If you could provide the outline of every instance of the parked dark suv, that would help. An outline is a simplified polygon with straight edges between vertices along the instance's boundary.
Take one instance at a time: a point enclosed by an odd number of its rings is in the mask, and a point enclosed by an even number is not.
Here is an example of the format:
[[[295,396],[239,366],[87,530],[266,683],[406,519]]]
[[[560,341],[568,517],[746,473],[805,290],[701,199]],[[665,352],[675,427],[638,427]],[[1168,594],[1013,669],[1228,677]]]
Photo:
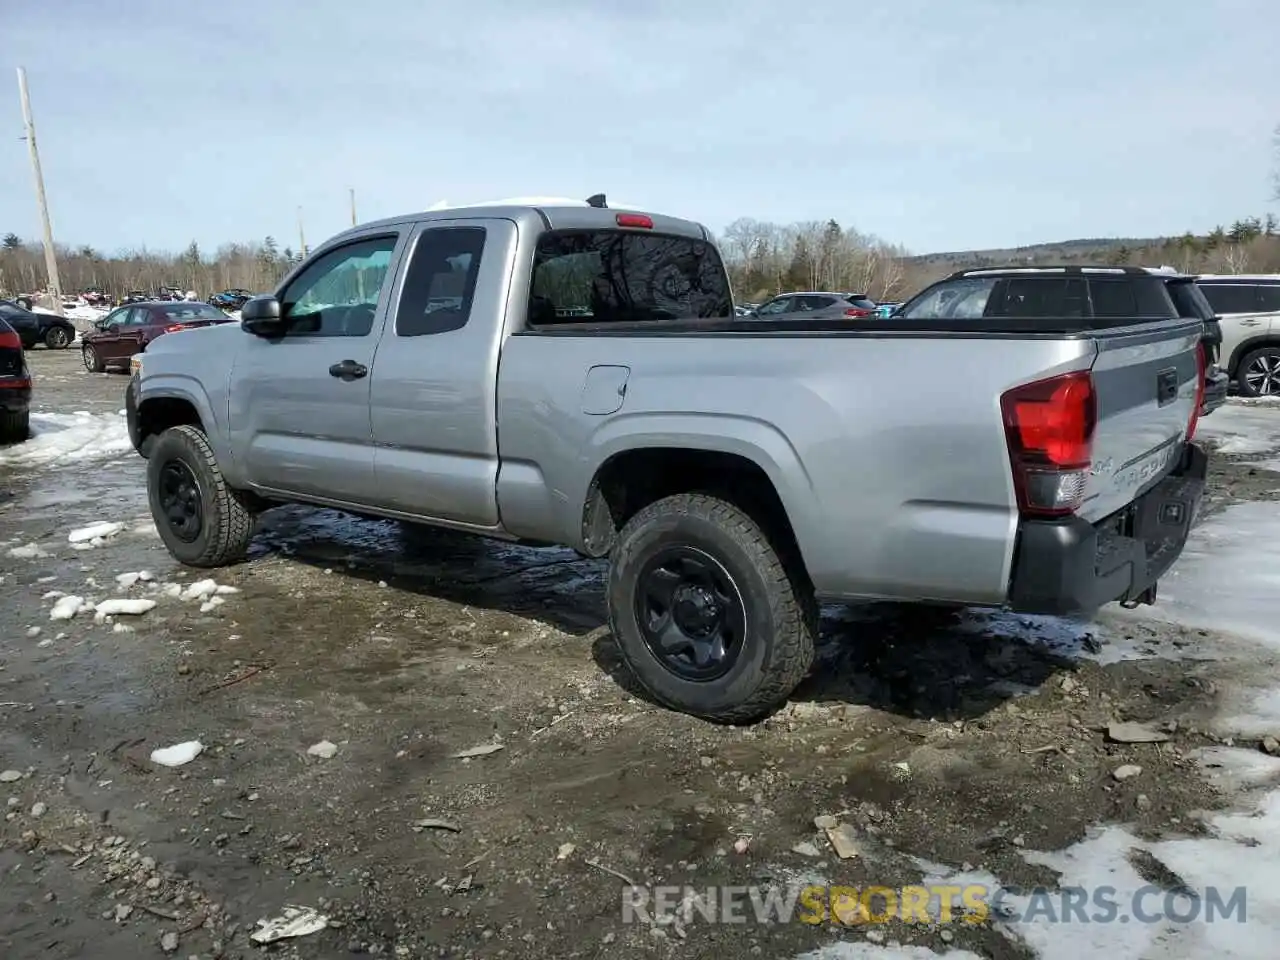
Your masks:
[[[1000,267],[961,271],[921,292],[884,322],[899,318],[981,323],[985,318],[1023,318],[1032,326],[1037,319],[1053,318],[1058,325],[1062,319],[1079,318],[1097,328],[1113,317],[1113,323],[1130,323],[1134,317],[1195,318],[1204,324],[1199,356],[1203,375],[1201,383],[1201,416],[1210,413],[1226,400],[1226,377],[1215,368],[1222,335],[1210,305],[1196,289],[1196,277],[1167,270],[1132,267],[1047,266],[1043,267]]]

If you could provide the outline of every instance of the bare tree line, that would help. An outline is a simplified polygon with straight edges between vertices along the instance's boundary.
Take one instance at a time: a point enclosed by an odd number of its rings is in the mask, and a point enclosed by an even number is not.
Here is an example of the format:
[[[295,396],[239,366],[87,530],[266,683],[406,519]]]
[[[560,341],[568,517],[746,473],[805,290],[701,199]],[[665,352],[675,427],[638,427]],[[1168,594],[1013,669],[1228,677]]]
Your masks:
[[[1088,249],[1060,248],[1051,243],[1016,256],[1005,253],[913,257],[904,249],[831,220],[781,224],[747,218],[736,219],[726,229],[719,242],[739,302],[758,302],[783,291],[824,289],[861,293],[880,301],[902,299],[956,269],[986,266],[1014,261],[1020,264],[1073,263],[1168,265],[1189,273],[1280,273],[1280,228],[1274,215],[1245,218],[1200,236],[1191,233],[1132,245],[1102,241]],[[222,289],[243,288],[258,292],[272,290],[300,257],[268,236],[261,242],[225,244],[209,255],[193,243],[179,255],[139,249],[107,256],[90,247],[58,248],[58,258],[63,288],[67,293],[97,288],[117,299],[134,290],[153,292],[166,285],[195,291],[203,298]],[[10,233],[0,238],[0,296],[38,292],[45,284],[42,247]]]
[[[260,242],[224,244],[209,256],[194,242],[180,254],[157,252],[144,249],[106,255],[88,246],[57,249],[61,286],[67,295],[96,288],[117,299],[134,290],[154,292],[164,285],[197,292],[202,298],[228,288],[243,288],[256,291],[269,291],[300,258],[290,248],[280,249],[272,236]],[[0,239],[0,294],[34,293],[44,288],[46,281],[42,244],[24,242],[12,232]]]

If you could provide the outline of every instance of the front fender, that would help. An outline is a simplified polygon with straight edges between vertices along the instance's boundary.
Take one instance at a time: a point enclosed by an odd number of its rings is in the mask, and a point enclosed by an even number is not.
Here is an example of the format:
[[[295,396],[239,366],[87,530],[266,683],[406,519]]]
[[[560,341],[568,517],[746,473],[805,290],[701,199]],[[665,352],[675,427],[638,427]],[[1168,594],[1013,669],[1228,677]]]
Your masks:
[[[145,406],[148,401],[162,398],[183,400],[192,405],[196,411],[205,434],[224,474],[231,480],[234,472],[225,416],[219,416],[216,407],[202,383],[190,375],[161,372],[146,374],[137,381],[136,401],[140,420],[145,417]]]

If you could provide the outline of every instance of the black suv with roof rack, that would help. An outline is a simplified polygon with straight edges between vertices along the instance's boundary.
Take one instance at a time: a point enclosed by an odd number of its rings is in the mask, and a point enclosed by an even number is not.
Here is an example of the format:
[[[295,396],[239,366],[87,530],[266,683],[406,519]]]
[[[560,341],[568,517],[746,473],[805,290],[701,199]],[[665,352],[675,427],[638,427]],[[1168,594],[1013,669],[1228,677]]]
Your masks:
[[[1210,413],[1226,401],[1229,379],[1226,373],[1218,368],[1218,354],[1223,335],[1212,308],[1196,284],[1196,277],[1163,268],[1095,266],[1007,266],[961,270],[925,289],[895,311],[892,317],[978,323],[987,318],[1022,318],[1034,327],[1035,321],[1052,318],[1060,329],[1062,320],[1079,319],[1081,330],[1121,326],[1142,318],[1195,318],[1205,325],[1200,350],[1204,370],[1202,416]]]

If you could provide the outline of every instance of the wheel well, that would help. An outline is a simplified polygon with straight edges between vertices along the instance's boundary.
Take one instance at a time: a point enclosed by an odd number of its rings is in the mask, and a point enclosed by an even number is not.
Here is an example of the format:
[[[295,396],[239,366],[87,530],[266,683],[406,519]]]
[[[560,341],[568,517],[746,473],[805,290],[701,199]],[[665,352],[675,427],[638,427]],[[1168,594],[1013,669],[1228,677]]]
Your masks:
[[[585,553],[596,558],[608,553],[625,523],[642,508],[662,498],[680,493],[701,492],[716,495],[746,510],[760,524],[778,549],[799,559],[799,549],[787,512],[769,476],[756,462],[739,455],[713,451],[679,448],[644,448],[617,454],[600,467],[590,486],[582,517]]]
[[[189,425],[204,429],[197,410],[189,400],[172,397],[157,397],[143,401],[138,410],[138,441],[144,455],[148,451],[151,441],[169,428],[181,425]]]
[[[1243,358],[1255,350],[1267,347],[1280,347],[1280,337],[1268,336],[1245,342],[1236,347],[1229,361],[1227,368],[1228,374],[1234,377],[1237,373],[1239,365]]]

